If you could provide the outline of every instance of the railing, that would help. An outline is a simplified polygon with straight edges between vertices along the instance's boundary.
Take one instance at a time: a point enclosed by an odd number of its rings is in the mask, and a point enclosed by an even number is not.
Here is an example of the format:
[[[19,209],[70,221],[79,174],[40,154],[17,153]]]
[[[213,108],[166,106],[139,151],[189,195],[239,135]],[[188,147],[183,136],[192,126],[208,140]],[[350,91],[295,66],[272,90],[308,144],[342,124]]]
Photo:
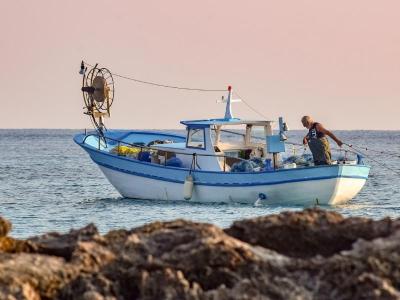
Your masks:
[[[107,147],[107,140],[111,141],[116,143],[118,148],[117,155],[121,155],[120,152],[120,145],[126,145],[133,148],[138,148],[141,150],[138,154],[138,159],[143,151],[143,149],[147,150],[151,150],[165,153],[164,166],[167,166],[167,153],[179,154],[180,155],[193,156],[192,165],[194,165],[194,169],[196,169],[196,165],[200,169],[201,169],[198,164],[197,157],[212,157],[223,158],[223,172],[226,172],[226,168],[227,164],[226,159],[228,158],[232,158],[231,156],[211,154],[193,153],[189,153],[177,151],[168,151],[155,147],[142,145],[131,143],[116,139],[99,135],[100,134],[87,134],[85,130],[85,137],[81,143],[85,143],[87,138],[91,136],[98,138],[98,144],[97,149],[101,151],[101,140],[103,139],[105,143],[105,147]],[[244,161],[245,159],[234,157],[240,161]]]
[[[167,166],[168,155],[169,153],[187,156],[192,156],[192,161],[188,169],[192,170],[196,170],[196,167],[201,170],[201,168],[198,164],[198,157],[215,157],[219,159],[223,159],[223,166],[221,167],[223,172],[227,172],[227,165],[232,166],[229,164],[227,164],[227,159],[234,159],[238,161],[245,161],[245,159],[230,156],[213,154],[191,153],[176,151],[165,150],[155,146],[148,146],[139,144],[131,143],[109,137],[102,136],[97,133],[89,133],[88,135],[85,130],[85,136],[82,143],[86,142],[87,138],[92,137],[97,138],[97,149],[101,150],[102,143],[101,145],[102,140],[107,148],[107,141],[111,141],[115,143],[118,147],[117,156],[123,155],[120,152],[120,145],[126,145],[132,148],[136,148],[140,149],[140,150],[136,157],[130,157],[139,161],[142,156],[143,151],[151,150],[157,152],[159,155],[164,156],[164,160],[163,163],[158,163],[161,165]],[[347,160],[348,153],[358,154],[350,150],[330,148],[334,151],[339,151],[342,156],[343,151],[345,160]],[[304,146],[300,144],[294,143],[287,143],[289,144],[303,148]],[[220,166],[220,160],[218,162]]]

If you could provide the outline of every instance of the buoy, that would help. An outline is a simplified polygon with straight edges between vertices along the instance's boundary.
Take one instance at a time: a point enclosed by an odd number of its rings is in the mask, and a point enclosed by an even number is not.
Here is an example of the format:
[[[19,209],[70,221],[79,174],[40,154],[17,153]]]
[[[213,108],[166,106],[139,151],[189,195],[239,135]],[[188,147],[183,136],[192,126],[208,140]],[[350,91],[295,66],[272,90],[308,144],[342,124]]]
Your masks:
[[[184,186],[184,190],[183,195],[184,193],[184,199],[186,200],[190,200],[192,198],[193,188],[194,186],[193,177],[192,175],[188,175],[185,179]]]
[[[263,193],[259,193],[258,197],[259,198],[255,201],[254,206],[257,207],[262,205],[262,201],[267,199],[267,196]]]

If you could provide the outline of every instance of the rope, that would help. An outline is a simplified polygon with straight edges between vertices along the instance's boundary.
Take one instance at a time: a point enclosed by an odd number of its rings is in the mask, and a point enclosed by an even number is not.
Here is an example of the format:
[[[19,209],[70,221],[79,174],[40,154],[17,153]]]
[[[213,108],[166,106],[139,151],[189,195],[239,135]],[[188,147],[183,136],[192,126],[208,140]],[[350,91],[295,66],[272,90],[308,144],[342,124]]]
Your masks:
[[[304,149],[304,153],[306,151],[307,147],[308,146],[303,144],[290,142],[289,141],[285,141],[285,143],[290,145],[299,147],[299,149]],[[362,154],[360,153],[359,153],[354,150],[345,150],[342,148],[338,148],[330,147],[330,150],[333,151],[337,151],[341,153],[342,151],[349,152],[355,154]],[[365,157],[367,157],[366,155]]]
[[[191,175],[193,170],[195,170],[197,162],[196,164],[196,153],[193,153],[193,156],[189,172],[189,175]]]
[[[264,115],[258,111],[253,107],[246,101],[235,91],[234,90],[234,94],[240,98],[244,104],[254,112],[260,116],[267,120],[268,118]]]
[[[390,151],[386,151],[371,149],[367,147],[355,146],[357,145],[349,144],[345,144],[348,146],[355,149],[359,149],[372,152],[379,154],[383,154],[392,155],[399,157],[400,157],[400,153],[398,152]]]
[[[356,154],[359,154],[365,157],[383,167],[391,171],[395,174],[399,176],[400,176],[400,172],[397,170],[390,167],[384,163],[375,159],[364,153],[358,150],[354,149],[353,145],[352,145],[345,143],[343,144],[350,148],[354,150]]]
[[[150,81],[146,81],[131,77],[130,77],[116,73],[112,73],[110,72],[113,76],[132,81],[139,83],[144,84],[160,87],[173,89],[182,90],[192,91],[207,92],[226,92],[226,89],[214,89],[194,88],[186,87],[170,85],[158,83]],[[265,119],[269,119],[266,116],[261,113],[240,96],[238,93],[234,92],[242,101],[247,107],[260,116]],[[85,64],[91,67],[95,67],[94,66],[84,61],[84,65]]]
[[[223,92],[228,91],[225,89],[214,89],[194,88],[176,86],[164,84],[148,81],[141,80],[136,78],[126,76],[115,73],[110,72],[113,76],[121,78],[139,83],[144,84],[160,87],[182,90],[192,91],[209,92]],[[87,65],[91,67],[95,67],[87,62],[83,62]]]

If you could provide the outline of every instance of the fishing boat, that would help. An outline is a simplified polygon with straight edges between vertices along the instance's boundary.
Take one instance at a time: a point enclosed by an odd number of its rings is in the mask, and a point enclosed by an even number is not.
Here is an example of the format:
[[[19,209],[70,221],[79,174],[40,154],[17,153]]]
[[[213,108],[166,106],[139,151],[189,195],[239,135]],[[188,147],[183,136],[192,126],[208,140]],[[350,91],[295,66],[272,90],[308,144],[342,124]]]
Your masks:
[[[356,196],[363,187],[368,177],[370,169],[359,156],[358,161],[343,161],[330,165],[317,166],[286,163],[282,160],[282,155],[286,150],[286,135],[287,127],[282,117],[276,122],[269,120],[245,120],[234,117],[232,112],[233,94],[231,86],[226,89],[226,98],[220,101],[226,104],[224,117],[215,119],[185,120],[180,122],[186,130],[184,135],[169,133],[162,131],[132,130],[109,130],[104,125],[104,118],[110,117],[110,109],[114,99],[114,79],[109,69],[93,66],[88,72],[88,68],[82,61],[81,70],[83,77],[82,91],[85,104],[85,112],[90,118],[95,126],[95,130],[75,135],[73,140],[86,151],[108,180],[123,197],[135,199],[168,200],[178,200],[194,202],[257,203],[280,205],[332,205],[345,203]],[[227,139],[226,133],[240,134],[241,138]]]

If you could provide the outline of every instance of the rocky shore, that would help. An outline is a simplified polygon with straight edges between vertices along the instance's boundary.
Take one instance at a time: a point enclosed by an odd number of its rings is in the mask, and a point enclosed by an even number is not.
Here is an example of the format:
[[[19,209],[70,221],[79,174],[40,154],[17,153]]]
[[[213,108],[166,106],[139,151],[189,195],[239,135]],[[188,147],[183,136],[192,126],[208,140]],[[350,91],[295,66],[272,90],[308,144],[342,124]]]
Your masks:
[[[365,218],[345,218],[336,213],[318,209],[308,209],[301,212],[288,212],[235,222],[231,227],[224,230],[213,225],[182,220],[167,222],[157,222],[129,230],[113,230],[102,236],[93,224],[66,234],[50,233],[24,240],[15,239],[9,236],[11,223],[0,217],[0,300],[23,299],[35,300],[42,299],[108,300],[121,299],[400,299],[400,220],[383,219],[376,221]]]

